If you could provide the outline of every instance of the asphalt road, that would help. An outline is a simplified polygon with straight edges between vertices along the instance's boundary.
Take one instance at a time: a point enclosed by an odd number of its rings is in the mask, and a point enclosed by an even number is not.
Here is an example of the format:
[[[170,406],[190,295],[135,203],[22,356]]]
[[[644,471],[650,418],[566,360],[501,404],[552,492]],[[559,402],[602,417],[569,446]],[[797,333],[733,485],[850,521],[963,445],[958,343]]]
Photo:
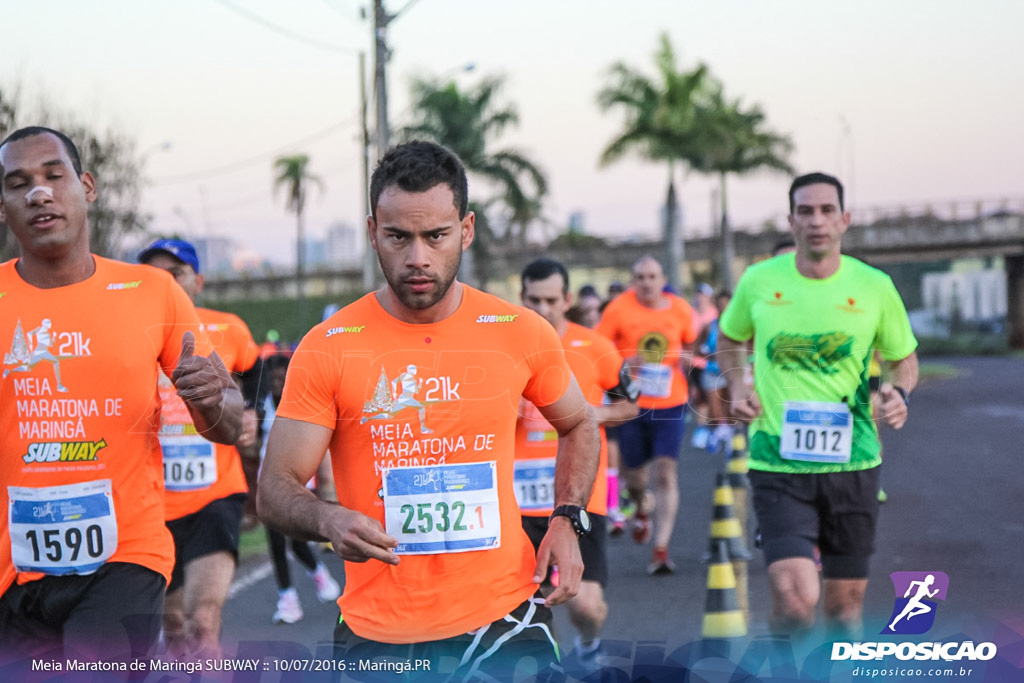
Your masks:
[[[877,553],[873,560],[865,610],[865,640],[876,639],[893,609],[894,590],[888,574],[898,571],[944,571],[950,578],[947,600],[941,602],[930,638],[961,637],[995,642],[1000,648],[999,674],[955,680],[1024,680],[1024,589],[1024,496],[1020,493],[1024,450],[1024,358],[927,359],[956,368],[957,377],[926,380],[911,397],[910,421],[902,431],[884,430],[883,485],[890,499],[882,508]],[[651,549],[636,545],[628,536],[610,540],[609,616],[603,633],[612,666],[622,673],[610,680],[681,680],[682,668],[645,667],[645,663],[684,659],[694,660],[694,680],[729,680],[738,660],[768,638],[767,615],[769,601],[764,566],[757,552],[749,565],[750,636],[721,645],[719,650],[700,650],[701,626],[707,590],[707,567],[700,558],[707,546],[715,475],[722,459],[687,446],[680,465],[681,506],[671,552],[679,570],[671,576],[649,577],[645,570]],[[242,562],[224,614],[224,646],[227,654],[308,658],[327,655],[338,608],[316,602],[310,582],[298,568],[293,573],[307,615],[300,623],[284,626],[271,624],[277,594],[266,558],[259,554]],[[564,647],[571,647],[574,633],[561,608],[556,611],[557,636]],[[767,680],[785,680],[791,670],[767,662],[759,673]],[[340,560],[325,553],[324,558],[340,580],[343,573]],[[257,680],[280,680],[277,672]],[[803,656],[798,650],[794,664],[799,669]],[[847,673],[833,680],[858,680]]]

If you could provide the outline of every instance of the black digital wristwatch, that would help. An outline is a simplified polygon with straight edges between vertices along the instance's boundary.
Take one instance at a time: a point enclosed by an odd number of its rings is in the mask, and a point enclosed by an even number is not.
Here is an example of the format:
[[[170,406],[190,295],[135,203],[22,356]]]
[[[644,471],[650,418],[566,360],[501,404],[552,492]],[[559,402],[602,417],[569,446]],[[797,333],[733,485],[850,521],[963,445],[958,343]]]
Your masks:
[[[569,518],[574,529],[579,537],[590,532],[591,528],[591,524],[589,516],[585,508],[574,505],[562,505],[555,508],[552,513],[550,519],[560,515]]]

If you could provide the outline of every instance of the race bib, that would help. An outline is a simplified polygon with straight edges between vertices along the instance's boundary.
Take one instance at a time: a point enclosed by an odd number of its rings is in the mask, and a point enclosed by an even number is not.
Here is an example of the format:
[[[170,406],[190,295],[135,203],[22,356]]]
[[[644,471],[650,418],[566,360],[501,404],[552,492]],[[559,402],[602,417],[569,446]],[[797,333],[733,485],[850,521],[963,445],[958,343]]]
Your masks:
[[[644,396],[659,398],[665,398],[671,395],[673,372],[670,366],[654,363],[645,363],[640,366],[637,380],[640,387],[640,393]]]
[[[514,484],[516,496],[520,509],[524,511],[547,510],[554,509],[555,458],[550,458],[519,461],[514,462]]]
[[[847,405],[843,403],[811,402],[786,402],[784,406],[780,444],[780,454],[783,459],[828,463],[845,463],[850,460],[852,445],[852,416]]]
[[[400,541],[395,554],[406,555],[451,553],[500,548],[500,514],[497,487],[496,462],[492,462],[453,464],[419,467],[404,467],[385,470],[383,474],[383,490],[386,532]]]
[[[118,531],[112,496],[111,480],[106,479],[87,483],[38,488],[8,486],[9,505],[9,529],[12,559],[16,570],[20,572],[39,572],[52,575],[89,574],[95,571],[115,553],[118,545]]]
[[[215,445],[201,436],[194,435],[190,436],[161,436],[160,441],[163,453],[163,465],[165,486],[168,491],[187,491],[208,488],[217,481],[217,465],[215,455]]]

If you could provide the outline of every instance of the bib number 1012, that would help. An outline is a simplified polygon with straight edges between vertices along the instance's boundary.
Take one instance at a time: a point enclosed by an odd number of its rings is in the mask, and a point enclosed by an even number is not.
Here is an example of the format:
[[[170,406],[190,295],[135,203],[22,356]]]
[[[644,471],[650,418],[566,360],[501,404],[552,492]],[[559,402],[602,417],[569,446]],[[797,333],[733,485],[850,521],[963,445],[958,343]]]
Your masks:
[[[842,433],[838,430],[814,429],[804,429],[794,428],[795,448],[800,450],[815,451],[824,451],[838,454],[842,452],[841,444],[842,440]]]

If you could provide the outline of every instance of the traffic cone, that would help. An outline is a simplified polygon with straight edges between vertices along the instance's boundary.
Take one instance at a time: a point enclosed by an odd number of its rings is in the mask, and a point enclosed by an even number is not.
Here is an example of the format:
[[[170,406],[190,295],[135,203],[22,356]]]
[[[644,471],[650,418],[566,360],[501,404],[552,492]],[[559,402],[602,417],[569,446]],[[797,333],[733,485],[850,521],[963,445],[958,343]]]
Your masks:
[[[725,471],[728,476],[729,485],[734,489],[749,489],[749,480],[748,475],[749,469],[747,456],[745,452],[740,452],[727,459]]]
[[[730,484],[734,489],[741,488],[749,488],[748,467],[747,439],[745,429],[741,427],[733,435],[731,454],[726,463],[726,471],[729,475]]]
[[[743,529],[734,512],[733,490],[729,484],[728,474],[721,473],[716,476],[716,487],[714,493],[714,505],[710,531],[709,551],[705,554],[705,559],[711,558],[716,550],[717,542],[722,540],[726,543],[728,558],[734,560],[751,560],[751,554],[746,548],[743,536]]]
[[[746,534],[748,515],[749,481],[747,477],[747,459],[745,453],[735,453],[733,458],[727,461],[727,474],[733,496],[733,512],[740,530],[741,538],[746,538]],[[739,605],[745,617],[749,622],[748,581],[748,573],[747,560],[734,558],[732,562],[736,580]]]
[[[732,448],[733,453],[745,455],[748,447],[747,438],[747,429],[743,426],[738,426],[733,433]]]
[[[741,637],[747,634],[746,620],[738,604],[736,588],[736,579],[728,556],[727,543],[719,540],[712,555],[708,570],[706,607],[703,619],[702,638],[726,638]]]

